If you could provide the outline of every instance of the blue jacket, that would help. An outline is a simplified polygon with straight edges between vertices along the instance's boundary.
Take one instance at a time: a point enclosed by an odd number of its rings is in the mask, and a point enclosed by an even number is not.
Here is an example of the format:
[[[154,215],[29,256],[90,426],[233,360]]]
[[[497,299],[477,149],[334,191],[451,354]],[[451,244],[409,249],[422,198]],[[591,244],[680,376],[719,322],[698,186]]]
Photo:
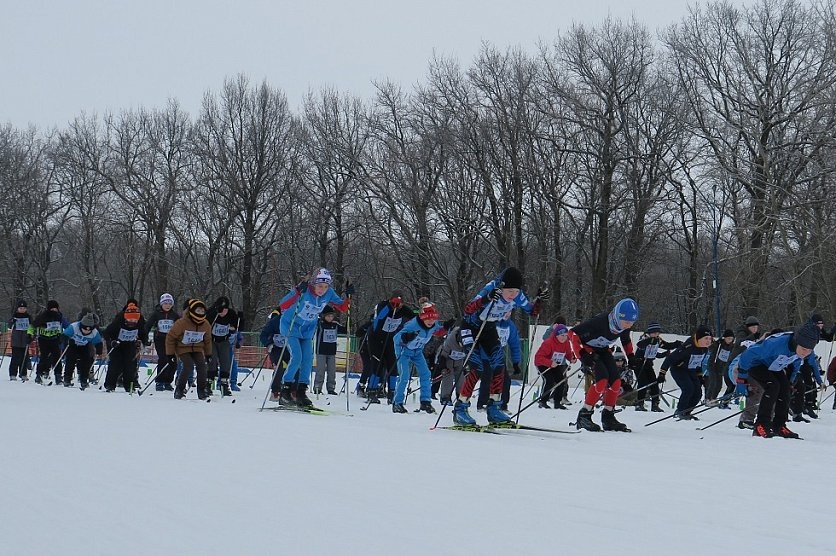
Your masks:
[[[102,336],[96,328],[89,334],[83,334],[80,329],[80,322],[74,322],[66,327],[63,331],[64,335],[70,338],[73,343],[77,346],[83,346],[89,344],[97,345],[103,342]]]
[[[312,339],[315,335],[320,315],[326,304],[330,304],[336,309],[342,312],[346,312],[349,305],[348,301],[341,298],[331,287],[321,296],[316,296],[312,288],[309,284],[302,293],[294,288],[281,300],[279,305],[282,311],[280,326],[281,334],[287,337],[307,339]]]
[[[501,280],[501,275],[485,285],[468,305],[474,301],[481,300],[482,304],[481,309],[463,316],[463,320],[472,326],[477,326],[481,325],[481,321],[494,322],[506,319],[507,313],[516,307],[520,307],[529,314],[533,314],[534,310],[534,306],[527,298],[521,289],[518,294],[513,300],[509,302],[501,298],[493,303],[491,307],[488,297],[491,292],[498,287]],[[492,309],[488,312],[488,306]]]
[[[770,336],[752,345],[739,356],[738,377],[744,379],[748,378],[749,372],[752,368],[762,366],[773,372],[782,372],[791,364],[793,369],[789,381],[794,381],[802,365],[802,359],[798,357],[795,351],[795,344],[792,333],[788,332]],[[822,384],[821,372],[813,351],[805,359],[812,367],[817,384]]]
[[[670,369],[674,369],[682,371],[691,371],[702,375],[704,372],[704,365],[709,349],[694,345],[693,338],[688,338],[682,345],[667,355],[661,366],[661,370],[666,372]]]
[[[510,351],[511,362],[518,365],[521,361],[522,352],[520,339],[517,327],[511,319],[506,319],[501,321],[497,322],[497,332],[499,336],[500,342],[503,347],[507,346]]]
[[[286,342],[286,338],[280,333],[280,327],[281,315],[277,314],[270,318],[266,325],[261,330],[259,339],[261,344],[266,347],[276,348],[283,348]]]
[[[422,353],[424,347],[430,340],[434,334],[438,335],[442,335],[444,330],[443,326],[437,322],[430,328],[426,328],[423,323],[416,316],[405,324],[402,329],[395,334],[393,338],[396,356],[400,357],[401,353],[406,352],[408,356],[417,353]],[[417,333],[416,337],[407,343],[402,340],[405,333]]]

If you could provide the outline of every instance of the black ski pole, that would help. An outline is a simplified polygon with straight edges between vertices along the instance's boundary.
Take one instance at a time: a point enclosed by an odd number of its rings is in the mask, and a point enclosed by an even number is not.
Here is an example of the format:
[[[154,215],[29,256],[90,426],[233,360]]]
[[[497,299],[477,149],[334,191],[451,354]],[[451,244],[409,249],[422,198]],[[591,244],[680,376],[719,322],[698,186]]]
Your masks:
[[[703,431],[716,425],[720,423],[730,419],[743,413],[745,410],[740,410],[736,412],[721,419],[711,423],[703,427],[696,428],[696,430]]]
[[[164,370],[169,366],[171,360],[168,361],[164,366],[163,364],[162,370],[158,365],[155,371],[151,377],[148,381],[138,393],[139,396],[143,395],[148,388],[149,388],[151,384],[155,384],[155,381],[150,379],[155,379]]]
[[[516,424],[519,424],[519,415],[522,410],[522,402],[524,398],[531,357],[531,352],[533,348],[534,338],[534,333],[536,333],[540,316],[539,311],[535,318],[534,330],[532,331],[529,327],[529,347],[525,367],[523,371],[523,378],[518,407],[518,411],[516,415]],[[538,379],[542,377],[542,373],[540,373]],[[535,380],[531,387],[538,381]]]
[[[548,399],[557,388],[568,380],[575,373],[572,373],[568,376],[567,376],[551,388],[549,390],[546,394],[546,399]],[[526,406],[521,408],[518,412],[511,417],[511,419],[517,418],[521,413],[536,403],[538,403],[541,398],[539,397],[531,401]]]
[[[257,381],[262,371],[269,356],[270,352],[270,348],[267,348],[267,352],[263,358],[259,366],[257,373],[251,370],[247,378],[237,385],[240,387],[251,377],[253,377],[253,383],[248,387],[252,390]]]
[[[699,407],[705,406],[707,402],[704,401],[697,404],[692,407],[680,412],[675,412],[669,415],[659,419],[655,420],[644,425],[646,427],[677,416],[679,414],[685,413],[689,413],[695,409]]]

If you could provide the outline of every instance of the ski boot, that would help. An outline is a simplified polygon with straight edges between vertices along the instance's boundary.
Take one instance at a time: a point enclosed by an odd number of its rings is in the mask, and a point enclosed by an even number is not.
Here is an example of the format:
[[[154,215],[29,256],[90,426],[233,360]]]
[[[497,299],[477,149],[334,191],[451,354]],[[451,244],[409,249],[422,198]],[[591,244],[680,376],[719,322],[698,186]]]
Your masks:
[[[379,389],[375,388],[367,388],[366,393],[367,399],[369,404],[380,404],[379,393]]]
[[[230,389],[229,380],[227,379],[221,379],[220,382],[220,387],[222,395],[223,396],[232,396],[232,392]]]
[[[10,376],[10,381],[16,381],[18,380],[17,376]]]
[[[451,398],[447,397],[442,397],[440,400],[440,404],[443,406],[450,406],[452,405],[452,401]]]
[[[500,425],[507,424],[512,422],[511,418],[504,412],[500,408],[500,402],[497,400],[490,400],[486,408],[488,423],[494,425]]]
[[[408,412],[404,405],[402,404],[397,403],[393,403],[392,406],[392,412],[395,413],[399,413],[403,414],[408,413]]]
[[[762,423],[757,423],[754,427],[752,435],[758,437],[766,438],[770,438],[774,436],[773,432],[769,426]]]
[[[174,387],[169,383],[163,383],[164,390],[167,391],[174,391]]]
[[[645,406],[644,401],[639,401],[635,406],[635,411],[647,412],[647,409]]]
[[[565,395],[560,402],[560,405],[567,406],[567,407],[572,405],[572,403]]]
[[[805,418],[803,414],[804,413],[796,413],[791,419],[795,422],[802,422],[809,423],[810,421],[811,420]]]
[[[550,409],[552,408],[548,405],[547,401],[540,401],[538,404],[538,408],[546,409]]]
[[[785,425],[779,428],[775,433],[775,435],[783,438],[796,439],[800,439],[799,435],[789,429]]]
[[[318,387],[314,386],[312,392],[313,390],[313,394],[318,396],[319,395],[323,392],[322,391],[321,387]]]
[[[337,391],[334,389],[327,389],[327,394],[330,395],[338,395]]]
[[[306,393],[308,385],[303,383],[298,383],[296,390],[295,401],[297,406],[303,409],[313,408],[313,402],[307,397]]]
[[[420,403],[419,412],[422,411],[431,414],[437,413],[433,406],[430,400],[423,401],[423,399]]]
[[[35,381],[36,384],[43,384],[42,376],[40,374],[36,374]]]
[[[182,389],[178,387],[174,392],[174,399],[183,399],[185,396],[185,391]]]
[[[614,410],[604,408],[602,411],[601,420],[604,431],[630,432],[630,429],[625,424],[620,422],[616,419]]]
[[[165,384],[161,382],[157,382],[156,384],[155,382],[155,391],[160,392],[162,392],[166,390],[165,388]]]
[[[88,387],[88,382],[84,381],[83,380],[80,384],[80,390],[83,391],[87,389]]]
[[[592,419],[594,413],[594,409],[589,409],[581,408],[578,415],[575,425],[577,430],[583,429],[594,432],[598,432],[601,431],[601,427],[595,423]]]
[[[803,414],[805,414],[812,419],[818,419],[818,415],[816,413],[813,408],[808,407],[803,410]]]
[[[295,400],[293,396],[292,389],[293,385],[290,383],[283,383],[279,392],[279,398],[278,400],[279,404],[287,406],[295,406],[296,404]]]
[[[453,420],[454,424],[464,426],[476,426],[476,421],[469,415],[468,409],[470,406],[470,402],[464,402],[458,399],[453,406]]]
[[[658,401],[654,400],[651,404],[651,408],[650,411],[653,412],[664,412],[664,411],[660,406]]]
[[[754,423],[750,421],[740,421],[737,426],[740,430],[746,429],[753,430],[755,427]]]
[[[366,398],[367,397],[366,390],[366,385],[362,384],[358,384],[356,388],[356,392],[358,397],[362,398]]]

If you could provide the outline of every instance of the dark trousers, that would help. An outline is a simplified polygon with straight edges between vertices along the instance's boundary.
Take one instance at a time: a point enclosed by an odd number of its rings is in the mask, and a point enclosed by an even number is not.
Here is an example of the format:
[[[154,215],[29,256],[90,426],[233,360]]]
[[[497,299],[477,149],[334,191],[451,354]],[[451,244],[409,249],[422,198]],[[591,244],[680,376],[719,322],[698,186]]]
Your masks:
[[[158,334],[154,338],[155,349],[158,356],[157,369],[157,374],[155,378],[155,383],[170,384],[173,382],[177,365],[177,361],[175,356],[166,354],[165,343],[166,335]]]
[[[543,387],[539,402],[547,402],[553,399],[555,404],[559,404],[562,399],[563,395],[564,386],[567,386],[567,381],[564,381],[567,365],[560,365],[556,367],[537,366],[538,370],[541,374],[543,379]],[[562,381],[559,387],[556,385]]]
[[[73,374],[76,369],[78,370],[79,382],[84,385],[88,385],[90,370],[92,369],[94,358],[94,350],[91,345],[78,346],[71,341],[67,349],[65,358],[64,383],[68,384],[72,382]]]
[[[181,355],[179,358],[182,363],[182,369],[177,378],[176,391],[181,393],[185,393],[186,385],[193,371],[195,371],[197,379],[196,385],[199,398],[203,399],[206,395],[207,377],[207,366],[205,354],[202,352],[190,352]]]
[[[270,353],[269,358],[274,370],[273,378],[271,384],[271,392],[279,392],[281,387],[284,371],[290,361],[290,350],[272,346]],[[279,365],[279,357],[281,357],[281,365]]]
[[[62,381],[63,375],[62,367],[60,362],[61,350],[60,339],[57,337],[39,337],[39,359],[37,367],[37,374],[43,378],[48,378],[51,369],[54,368],[55,379],[56,383]]]
[[[23,377],[27,377],[28,357],[28,347],[13,347],[12,350],[9,372],[9,377],[14,377],[18,376]]]
[[[769,371],[765,366],[759,366],[751,369],[749,373],[750,377],[755,378],[764,390],[757,413],[756,422],[775,429],[779,429],[786,424],[789,409],[790,391],[789,379],[784,371],[777,372]]]
[[[394,374],[397,375],[396,366],[396,359],[394,353],[394,347],[392,343],[392,336],[389,332],[385,334],[369,334],[370,367],[369,380],[368,384],[369,388],[379,388],[386,383],[388,378]]]
[[[674,380],[681,390],[681,394],[676,411],[677,414],[689,414],[694,407],[699,404],[702,396],[702,385],[696,371],[688,369],[680,369],[674,368],[670,371]]]
[[[106,390],[115,390],[119,376],[121,376],[125,391],[130,392],[139,388],[137,355],[135,347],[133,345],[126,347],[121,346],[112,350],[109,358],[104,385]]]
[[[643,404],[645,400],[649,397],[653,404],[658,404],[660,391],[657,381],[657,378],[653,364],[653,360],[643,359],[641,364],[638,368],[636,373],[637,377],[637,391],[636,395],[638,404]]]

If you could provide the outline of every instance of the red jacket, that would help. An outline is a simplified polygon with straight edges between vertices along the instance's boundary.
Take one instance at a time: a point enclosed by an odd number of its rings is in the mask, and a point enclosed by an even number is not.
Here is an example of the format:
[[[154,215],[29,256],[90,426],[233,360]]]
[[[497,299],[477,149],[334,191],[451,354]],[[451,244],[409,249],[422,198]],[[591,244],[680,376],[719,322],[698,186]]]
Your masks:
[[[572,346],[572,342],[568,339],[564,342],[560,342],[554,334],[550,334],[548,338],[544,341],[538,349],[535,356],[535,366],[539,367],[542,366],[550,367],[565,363],[572,363],[576,361],[577,357]]]

